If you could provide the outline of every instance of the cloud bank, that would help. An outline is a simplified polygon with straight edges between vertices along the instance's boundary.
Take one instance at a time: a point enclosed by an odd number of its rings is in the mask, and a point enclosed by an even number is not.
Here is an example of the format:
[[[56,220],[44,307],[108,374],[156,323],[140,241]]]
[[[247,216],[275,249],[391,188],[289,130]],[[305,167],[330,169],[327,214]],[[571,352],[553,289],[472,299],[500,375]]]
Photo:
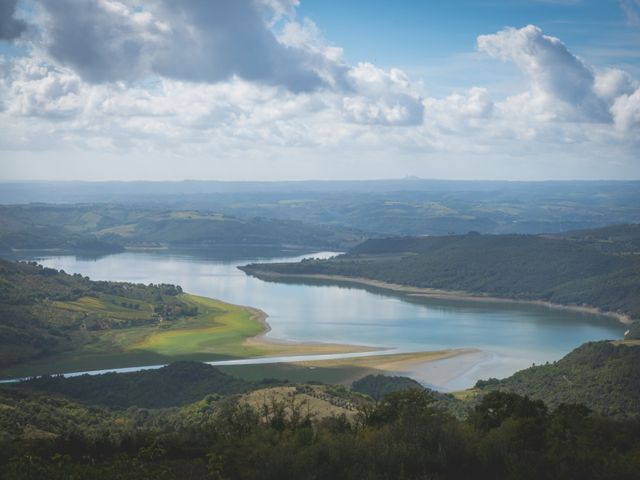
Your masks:
[[[507,96],[477,84],[439,98],[428,95],[429,86],[413,79],[399,68],[382,68],[369,61],[348,65],[341,48],[328,42],[311,19],[296,19],[296,0],[186,0],[179,2],[164,0],[24,0],[33,12],[28,25],[15,17],[17,1],[3,2],[0,11],[0,39],[21,42],[26,52],[0,59],[0,122],[8,127],[0,131],[0,150],[5,158],[44,157],[38,152],[71,152],[76,157],[143,158],[163,157],[177,166],[185,157],[204,165],[264,165],[254,170],[264,177],[281,158],[291,170],[316,162],[321,173],[330,157],[333,175],[340,178],[343,160],[355,171],[362,171],[361,158],[371,158],[365,172],[380,176],[394,176],[388,160],[402,158],[407,172],[451,176],[455,164],[493,172],[550,167],[538,158],[563,158],[569,172],[580,172],[598,165],[599,157],[613,153],[632,171],[640,141],[640,84],[627,72],[614,68],[597,69],[571,52],[567,45],[533,25],[507,29],[477,37],[477,49],[483,56],[515,65],[524,79],[517,93]]]

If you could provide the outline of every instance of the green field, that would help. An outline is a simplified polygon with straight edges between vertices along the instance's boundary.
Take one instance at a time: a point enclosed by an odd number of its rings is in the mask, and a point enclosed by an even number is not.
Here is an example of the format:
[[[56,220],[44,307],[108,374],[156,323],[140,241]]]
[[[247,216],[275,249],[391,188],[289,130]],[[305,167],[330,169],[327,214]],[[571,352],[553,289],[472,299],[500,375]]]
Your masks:
[[[198,307],[198,315],[159,325],[152,324],[131,328],[113,329],[95,334],[93,341],[75,350],[54,356],[42,361],[31,362],[6,368],[2,372],[4,377],[26,376],[39,374],[68,372],[155,364],[187,359],[203,361],[237,357],[257,356],[281,353],[286,347],[246,345],[245,340],[261,333],[265,328],[256,317],[257,311],[207,298],[182,293],[178,298],[188,305]],[[133,315],[141,316],[148,314],[147,305],[141,303],[140,310],[131,310],[121,307],[118,303],[89,297],[84,297],[72,302],[58,302],[58,306],[77,312],[109,314],[112,318],[118,319]]]
[[[334,344],[277,342],[264,340],[260,335],[266,331],[265,313],[257,309],[229,304],[216,300],[184,293],[180,287],[168,284],[146,285],[121,282],[97,282],[77,274],[72,275],[35,264],[0,260],[0,379],[49,374],[166,364],[179,360],[207,361],[276,355],[315,354],[363,351],[369,348]]]
[[[260,317],[264,313],[251,308],[229,304],[218,300],[187,294],[179,294],[178,299],[190,307],[197,307],[198,314],[158,325],[154,323],[130,328],[116,328],[94,333],[92,341],[76,349],[41,360],[24,363],[8,367],[0,371],[0,377],[10,378],[49,374],[163,364],[181,360],[209,361],[263,356],[332,353],[367,350],[365,348],[345,345],[261,342],[253,338],[266,331]],[[257,366],[247,369],[248,377],[264,378],[271,377],[297,379],[302,377],[316,380],[341,382],[368,370],[348,365],[337,368],[297,368]],[[77,313],[93,314],[98,312],[116,320],[126,320],[132,315],[145,316],[151,306],[140,302],[139,310],[132,310],[122,307],[118,297],[97,298],[83,297],[77,300],[68,302],[57,302],[57,306]]]
[[[203,297],[184,294],[179,298],[190,306],[198,307],[198,314],[194,317],[178,322],[174,322],[167,330],[156,329],[141,341],[137,341],[130,345],[130,349],[154,352],[161,355],[171,357],[180,357],[193,354],[210,354],[219,357],[243,357],[263,355],[271,352],[267,349],[245,345],[245,340],[263,332],[264,327],[256,317],[259,313],[248,308],[242,307]]]

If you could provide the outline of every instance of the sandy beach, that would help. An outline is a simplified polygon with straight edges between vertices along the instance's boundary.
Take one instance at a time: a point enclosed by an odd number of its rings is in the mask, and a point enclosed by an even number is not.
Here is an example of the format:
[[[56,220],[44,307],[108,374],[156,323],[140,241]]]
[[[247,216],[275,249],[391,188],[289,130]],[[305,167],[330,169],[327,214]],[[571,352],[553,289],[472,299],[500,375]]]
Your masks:
[[[428,387],[441,391],[451,391],[463,376],[480,364],[491,359],[493,354],[474,348],[403,353],[389,353],[352,358],[295,362],[297,365],[313,368],[358,367],[361,373],[356,377],[349,378],[344,383],[349,383],[365,375],[378,373],[411,377]],[[383,351],[378,348],[364,346],[315,342],[296,342],[269,338],[265,336],[272,329],[267,320],[268,313],[253,307],[244,307],[264,328],[263,332],[257,336],[246,339],[245,344],[253,346],[274,347],[279,350],[284,346],[289,354],[308,355]]]
[[[379,374],[405,376],[411,377],[429,388],[441,391],[450,391],[459,389],[458,385],[464,382],[464,376],[482,363],[491,360],[493,355],[489,352],[471,348],[463,349],[449,349],[445,350],[377,355],[355,358],[301,362],[296,364],[310,368],[359,367],[359,372],[357,376],[346,379],[343,383],[347,384],[363,376],[370,374]]]

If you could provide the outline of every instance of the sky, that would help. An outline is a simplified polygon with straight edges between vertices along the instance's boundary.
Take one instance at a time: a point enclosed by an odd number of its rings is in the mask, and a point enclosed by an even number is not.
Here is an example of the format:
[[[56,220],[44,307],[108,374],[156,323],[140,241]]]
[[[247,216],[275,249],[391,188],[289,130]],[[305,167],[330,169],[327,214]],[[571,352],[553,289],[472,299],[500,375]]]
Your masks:
[[[451,0],[447,2],[359,0],[0,0],[0,180],[275,180],[403,178],[542,180],[640,179],[640,0]]]

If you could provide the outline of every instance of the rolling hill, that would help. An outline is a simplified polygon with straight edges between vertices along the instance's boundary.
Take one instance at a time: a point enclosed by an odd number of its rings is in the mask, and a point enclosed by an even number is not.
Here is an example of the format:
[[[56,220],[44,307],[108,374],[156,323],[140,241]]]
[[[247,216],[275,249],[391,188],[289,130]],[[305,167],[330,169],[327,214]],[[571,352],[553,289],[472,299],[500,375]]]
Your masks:
[[[626,225],[601,229],[553,235],[483,235],[475,233],[434,237],[396,237],[367,240],[343,255],[328,260],[306,259],[298,263],[253,264],[241,268],[246,272],[264,278],[293,278],[308,275],[318,275],[368,279],[419,288],[449,290],[468,294],[550,302],[565,305],[590,306],[640,319],[640,225]]]

